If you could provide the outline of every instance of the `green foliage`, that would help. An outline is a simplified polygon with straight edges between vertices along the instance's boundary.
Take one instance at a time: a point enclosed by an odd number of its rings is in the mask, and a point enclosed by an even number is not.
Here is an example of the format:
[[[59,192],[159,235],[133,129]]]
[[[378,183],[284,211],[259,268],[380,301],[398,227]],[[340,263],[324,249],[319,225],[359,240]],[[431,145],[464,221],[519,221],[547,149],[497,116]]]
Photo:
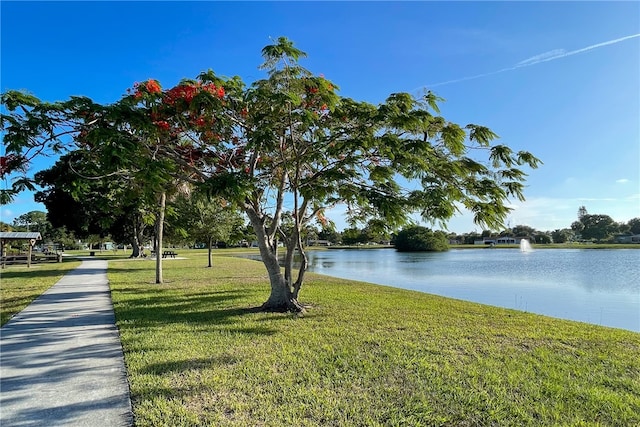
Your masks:
[[[447,251],[449,248],[447,236],[444,232],[438,231],[433,231],[425,227],[417,226],[413,226],[401,230],[397,235],[395,241],[395,246],[398,251],[406,252],[415,251]]]
[[[332,244],[336,244],[341,240],[340,233],[338,233],[334,228],[328,227],[323,227],[318,233],[317,237],[321,240],[325,240],[331,243]]]
[[[584,224],[580,221],[575,221],[571,224],[571,228],[576,234],[580,234],[581,232],[584,228]]]
[[[31,191],[35,190],[32,180],[25,176],[16,176],[11,181],[11,187],[5,188],[0,189],[0,205],[10,204],[18,194],[24,191],[31,190]]]
[[[363,244],[369,242],[368,237],[366,232],[355,227],[354,227],[343,230],[341,238],[342,244],[347,245]]]
[[[48,216],[54,227],[65,227],[82,239],[90,235],[111,236],[120,243],[131,243],[143,237],[148,224],[144,218],[144,213],[150,210],[150,204],[146,202],[144,189],[134,184],[131,180],[113,176],[99,176],[102,169],[77,152],[63,156],[49,169],[38,172],[35,176],[35,180],[44,189],[34,195],[36,200],[47,206]]]
[[[276,44],[266,46],[262,50],[262,55],[265,61],[260,68],[270,70],[274,70],[278,62],[282,60],[296,63],[300,58],[307,57],[306,53],[294,47],[293,42],[284,37],[278,37]]]
[[[529,226],[523,225],[516,225],[516,226],[512,228],[510,234],[512,234],[514,238],[515,237],[530,237],[537,233],[537,231],[533,228]]]
[[[22,91],[9,90],[0,96],[0,100],[7,113],[0,114],[0,123],[3,134],[4,155],[0,157],[0,178],[11,178],[11,187],[0,190],[0,204],[10,203],[16,195],[25,190],[34,190],[33,182],[26,174],[32,161],[38,156],[58,154],[74,146],[73,138],[68,137],[78,130],[74,117],[73,106],[78,104],[78,98],[72,98],[69,102],[49,103],[43,102],[34,96]]]
[[[228,242],[233,233],[243,225],[243,220],[236,208],[219,198],[210,199],[200,193],[181,194],[172,203],[177,211],[168,224],[174,228],[183,230],[186,237],[191,239],[191,243],[202,242],[209,244],[219,241]]]
[[[629,232],[633,234],[640,234],[640,217],[636,218],[634,218],[630,220],[629,220],[627,224],[629,228]]]
[[[573,241],[575,235],[574,234],[573,230],[569,229],[560,229],[562,230],[557,229],[557,230],[552,231],[551,236],[553,243],[564,243]]]
[[[80,249],[80,245],[78,244],[78,240],[74,233],[69,231],[64,227],[60,227],[52,229],[50,233],[50,239],[52,243],[60,245],[65,251],[70,250],[76,250]]]
[[[25,231],[38,232],[41,234],[42,240],[37,243],[41,244],[50,242],[59,243],[65,242],[69,243],[69,237],[65,229],[58,228],[58,226],[52,224],[49,220],[49,216],[47,212],[37,211],[32,211],[21,215],[14,219],[12,227],[13,231]]]
[[[588,215],[588,212],[586,207],[584,206],[580,206],[578,210],[577,217],[578,215],[578,220],[581,220],[584,216]]]
[[[552,243],[552,239],[550,235],[546,233],[537,233],[532,236],[535,243],[544,244],[548,244]]]
[[[162,91],[157,81],[149,81],[139,85],[136,92],[109,106],[99,105],[86,98],[74,97],[63,103],[47,104],[25,94],[8,91],[2,99],[14,114],[6,115],[7,137],[18,150],[46,144],[62,147],[62,133],[73,135],[76,146],[91,153],[91,161],[100,165],[102,174],[123,173],[142,181],[150,191],[157,192],[176,178],[202,180],[216,162],[220,171],[207,175],[213,190],[224,189],[243,204],[246,193],[245,171],[249,175],[257,195],[266,194],[266,190],[286,191],[313,201],[314,206],[326,206],[341,200],[351,206],[350,212],[355,220],[367,220],[372,217],[388,222],[390,228],[402,224],[411,212],[421,213],[427,220],[446,221],[457,212],[457,203],[474,212],[476,223],[493,227],[502,223],[509,211],[506,201],[510,197],[522,199],[524,172],[515,166],[537,167],[541,162],[528,152],[515,153],[505,145],[490,145],[497,135],[486,127],[474,124],[460,126],[432,113],[439,114],[438,103],[443,100],[430,92],[418,99],[407,93],[393,93],[378,107],[337,96],[337,86],[299,66],[297,61],[307,55],[285,37],[279,37],[275,43],[263,49],[264,68],[269,70],[269,78],[257,81],[247,89],[239,78],[221,78],[212,71],[201,73],[197,80],[184,80],[174,89],[195,87],[200,84],[213,84],[226,89],[228,102],[223,103],[206,91],[199,92],[185,103],[168,103],[167,98],[173,90]],[[408,195],[396,180],[400,176],[423,183],[421,189]],[[486,149],[492,170],[466,155],[478,148]],[[211,124],[207,131],[194,127],[195,117]],[[160,123],[170,128],[169,134],[163,133]]]
[[[14,219],[13,224],[14,228],[23,230],[24,231],[35,231],[39,232],[44,235],[46,234],[51,227],[51,224],[48,222],[46,212],[38,211],[32,211],[21,215]]]
[[[585,240],[592,240],[600,241],[605,240],[618,230],[618,226],[609,215],[597,215],[585,214],[579,219],[582,226],[581,231],[580,229],[581,238]]]

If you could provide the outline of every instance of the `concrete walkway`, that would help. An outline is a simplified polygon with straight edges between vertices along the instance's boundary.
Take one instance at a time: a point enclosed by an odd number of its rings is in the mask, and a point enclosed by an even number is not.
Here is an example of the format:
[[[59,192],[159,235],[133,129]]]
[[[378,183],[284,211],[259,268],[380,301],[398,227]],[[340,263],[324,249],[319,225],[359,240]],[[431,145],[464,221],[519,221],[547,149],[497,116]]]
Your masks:
[[[100,260],[82,261],[80,266],[68,274],[0,329],[0,426],[97,426],[104,427],[132,425],[132,412],[121,344],[117,330],[106,274],[107,262]]]

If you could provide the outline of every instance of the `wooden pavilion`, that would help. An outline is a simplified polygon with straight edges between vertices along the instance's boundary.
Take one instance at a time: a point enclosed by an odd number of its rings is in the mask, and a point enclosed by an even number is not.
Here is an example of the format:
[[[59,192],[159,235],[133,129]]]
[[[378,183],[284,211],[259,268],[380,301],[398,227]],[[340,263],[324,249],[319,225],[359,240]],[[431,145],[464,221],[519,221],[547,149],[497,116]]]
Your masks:
[[[42,240],[41,234],[38,232],[0,232],[0,257],[2,266],[3,268],[6,264],[21,263],[25,263],[30,266],[32,259],[32,250],[35,243]],[[8,241],[28,241],[28,254],[8,255],[6,252],[5,247]]]

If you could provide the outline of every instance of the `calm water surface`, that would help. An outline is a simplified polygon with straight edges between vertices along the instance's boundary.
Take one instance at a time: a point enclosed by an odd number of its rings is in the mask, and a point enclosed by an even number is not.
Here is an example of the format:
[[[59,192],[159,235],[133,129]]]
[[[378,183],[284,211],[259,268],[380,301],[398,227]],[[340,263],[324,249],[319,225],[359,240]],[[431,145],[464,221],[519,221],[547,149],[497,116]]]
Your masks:
[[[475,302],[640,332],[640,250],[614,250],[546,249],[523,253],[516,249],[483,249],[452,250],[442,253],[400,253],[390,249],[309,251],[309,271],[344,278],[414,290]]]

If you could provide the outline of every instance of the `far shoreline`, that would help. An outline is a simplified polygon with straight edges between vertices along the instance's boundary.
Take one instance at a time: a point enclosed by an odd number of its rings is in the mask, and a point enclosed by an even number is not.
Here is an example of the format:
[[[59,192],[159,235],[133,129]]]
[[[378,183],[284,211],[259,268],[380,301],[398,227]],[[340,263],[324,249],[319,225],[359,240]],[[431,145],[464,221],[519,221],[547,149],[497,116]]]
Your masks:
[[[598,243],[563,243],[541,244],[531,243],[532,249],[591,249],[640,249],[640,244],[636,244]],[[337,249],[360,250],[383,249],[395,249],[394,245],[333,245],[329,246],[311,246],[304,248],[307,250],[324,250]],[[501,244],[493,246],[485,245],[476,245],[460,244],[458,245],[449,245],[450,250],[488,249],[520,249],[520,245],[506,244]]]

